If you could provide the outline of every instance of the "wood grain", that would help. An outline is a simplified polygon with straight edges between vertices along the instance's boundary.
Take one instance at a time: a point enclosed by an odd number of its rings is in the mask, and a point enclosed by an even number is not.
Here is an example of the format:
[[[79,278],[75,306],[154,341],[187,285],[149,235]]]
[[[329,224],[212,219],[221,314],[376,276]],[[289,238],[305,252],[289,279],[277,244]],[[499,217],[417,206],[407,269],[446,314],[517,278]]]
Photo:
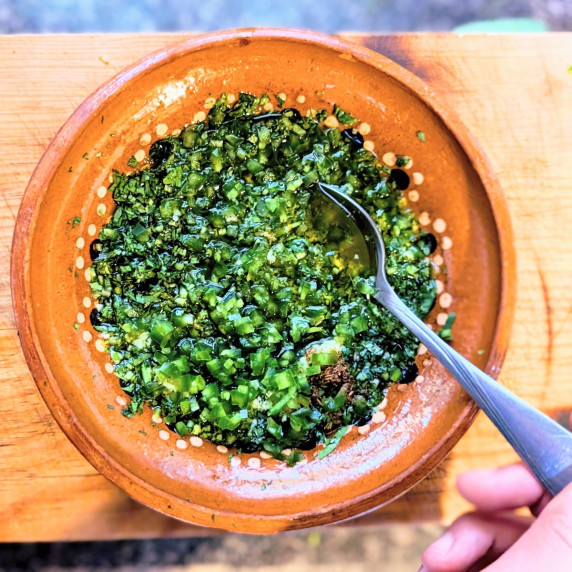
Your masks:
[[[572,34],[524,36],[484,36],[428,35],[380,36],[345,34],[346,38],[376,49],[420,76],[457,111],[485,149],[495,167],[507,197],[512,217],[518,261],[518,295],[513,338],[500,381],[535,405],[559,418],[572,407],[570,381],[572,366],[572,220],[572,143],[572,75],[567,72],[572,51]],[[122,538],[200,535],[210,532],[164,517],[135,503],[95,471],[65,437],[44,404],[25,365],[14,324],[8,277],[9,254],[15,218],[28,178],[48,143],[75,107],[100,84],[128,64],[151,51],[186,37],[182,35],[92,35],[88,36],[16,36],[0,38],[0,199],[0,363],[4,429],[0,438],[0,508],[5,516],[0,525],[0,541]],[[489,422],[481,415],[447,460],[431,476],[399,500],[354,522],[373,523],[404,521],[449,521],[467,507],[454,490],[455,477],[468,468],[497,465],[515,460],[514,454]]]

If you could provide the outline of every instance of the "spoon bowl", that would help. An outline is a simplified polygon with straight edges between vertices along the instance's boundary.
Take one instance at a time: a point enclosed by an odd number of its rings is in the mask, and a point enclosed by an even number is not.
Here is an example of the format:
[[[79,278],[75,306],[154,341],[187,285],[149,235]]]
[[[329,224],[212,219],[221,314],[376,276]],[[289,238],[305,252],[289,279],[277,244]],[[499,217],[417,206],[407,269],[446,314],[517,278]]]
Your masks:
[[[373,220],[364,208],[354,199],[335,186],[319,182],[315,184],[321,193],[321,197],[326,197],[326,206],[325,211],[330,212],[333,219],[350,231],[355,246],[351,254],[358,255],[362,252],[367,253],[367,261],[363,255],[361,261],[361,267],[376,275],[376,282],[386,280],[385,273],[385,247],[382,237]]]
[[[373,219],[361,205],[338,187],[317,182],[319,189],[341,213],[352,218],[356,226],[361,232],[370,254],[370,260],[375,262],[375,293],[372,297],[388,310],[410,330],[434,355],[468,393],[492,421],[547,490],[554,496],[572,481],[572,434],[553,420],[506,389],[467,360],[449,346],[401,301],[388,282],[385,270],[385,248],[382,236]]]

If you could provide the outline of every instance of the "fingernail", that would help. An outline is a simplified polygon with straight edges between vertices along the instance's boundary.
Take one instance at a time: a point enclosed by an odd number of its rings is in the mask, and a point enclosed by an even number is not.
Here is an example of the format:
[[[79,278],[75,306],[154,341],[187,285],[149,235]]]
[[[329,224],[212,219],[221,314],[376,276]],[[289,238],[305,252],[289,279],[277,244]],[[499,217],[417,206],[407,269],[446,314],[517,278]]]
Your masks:
[[[437,552],[443,555],[447,555],[449,552],[454,542],[454,536],[449,532],[447,532],[442,536],[430,546],[431,551]]]

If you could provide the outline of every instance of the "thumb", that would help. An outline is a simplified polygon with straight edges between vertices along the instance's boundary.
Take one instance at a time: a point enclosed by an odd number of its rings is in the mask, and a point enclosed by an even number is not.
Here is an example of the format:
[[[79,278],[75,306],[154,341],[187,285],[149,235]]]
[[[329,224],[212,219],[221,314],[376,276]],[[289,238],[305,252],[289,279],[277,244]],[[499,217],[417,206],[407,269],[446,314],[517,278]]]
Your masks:
[[[554,572],[569,572],[572,560],[572,484],[569,484],[562,492],[552,499],[534,523],[507,552],[486,569],[487,572],[504,572],[508,570],[532,571],[547,570]]]

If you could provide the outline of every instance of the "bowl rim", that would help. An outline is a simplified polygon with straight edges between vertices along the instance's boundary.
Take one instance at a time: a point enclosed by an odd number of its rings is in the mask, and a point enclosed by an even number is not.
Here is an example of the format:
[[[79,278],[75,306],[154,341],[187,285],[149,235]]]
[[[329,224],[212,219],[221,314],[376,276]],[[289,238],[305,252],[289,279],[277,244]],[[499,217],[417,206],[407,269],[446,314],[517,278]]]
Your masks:
[[[16,220],[11,257],[11,290],[16,323],[24,356],[39,391],[64,433],[97,470],[137,500],[156,510],[193,524],[247,532],[271,532],[296,529],[330,523],[339,519],[334,515],[346,513],[351,518],[380,507],[404,494],[432,471],[444,458],[472,423],[479,409],[471,399],[445,436],[434,444],[430,451],[407,468],[401,475],[358,497],[333,503],[318,510],[310,510],[290,515],[257,515],[212,509],[187,501],[149,484],[129,471],[104,451],[78,421],[70,404],[63,396],[43,354],[32,316],[29,265],[31,240],[40,204],[58,165],[58,157],[68,150],[88,119],[94,115],[107,98],[121,91],[131,82],[184,54],[226,44],[280,40],[312,45],[350,56],[390,77],[415,96],[440,119],[456,140],[483,184],[496,228],[500,255],[500,307],[502,311],[497,317],[491,352],[485,370],[495,378],[498,374],[508,348],[516,301],[516,259],[511,221],[506,200],[491,164],[478,143],[454,111],[440,100],[424,81],[385,56],[361,45],[318,32],[286,28],[246,28],[202,34],[165,47],[145,56],[122,70],[89,95],[71,115],[55,135],[32,174],[24,194]]]

